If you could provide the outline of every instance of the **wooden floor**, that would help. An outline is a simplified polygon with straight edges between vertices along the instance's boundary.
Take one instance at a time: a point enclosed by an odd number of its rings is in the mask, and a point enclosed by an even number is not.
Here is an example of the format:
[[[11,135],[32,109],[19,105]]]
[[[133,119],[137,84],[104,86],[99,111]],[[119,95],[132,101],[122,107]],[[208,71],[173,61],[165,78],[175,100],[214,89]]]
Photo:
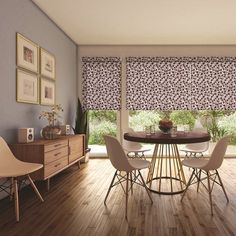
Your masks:
[[[65,236],[88,235],[113,235],[156,235],[195,235],[199,236],[210,235],[219,236],[232,235],[236,235],[236,159],[225,159],[220,171],[220,173],[230,200],[230,204],[227,204],[223,193],[219,187],[215,186],[213,197],[214,205],[214,216],[210,216],[210,210],[207,194],[202,187],[197,194],[195,186],[192,186],[182,204],[180,201],[181,195],[160,195],[152,193],[154,204],[151,205],[145,190],[138,186],[134,187],[134,193],[129,199],[128,221],[126,221],[124,216],[125,204],[125,197],[121,187],[117,187],[112,190],[107,202],[107,207],[104,206],[103,201],[114,171],[108,159],[92,159],[86,164],[81,165],[80,171],[75,165],[51,180],[51,190],[47,193],[45,183],[38,183],[39,188],[44,198],[45,202],[41,203],[36,197],[29,187],[24,188],[20,194],[20,223],[15,223],[13,202],[9,202],[9,198],[0,201],[0,236],[9,236],[16,235],[23,236],[27,235],[34,236],[40,235],[45,236],[57,236],[61,235]],[[190,172],[186,167],[185,171],[187,177]],[[144,170],[144,177],[148,174]]]

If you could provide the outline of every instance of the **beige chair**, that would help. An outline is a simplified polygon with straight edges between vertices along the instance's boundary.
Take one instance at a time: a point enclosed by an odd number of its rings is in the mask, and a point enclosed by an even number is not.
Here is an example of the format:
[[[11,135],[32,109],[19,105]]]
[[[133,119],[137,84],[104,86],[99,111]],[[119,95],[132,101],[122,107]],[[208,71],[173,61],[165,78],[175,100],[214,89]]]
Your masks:
[[[212,191],[215,183],[221,186],[225,195],[228,203],[230,201],[229,200],[224,187],[221,179],[217,169],[221,166],[227,147],[229,139],[229,136],[225,136],[220,140],[217,143],[215,147],[209,160],[192,158],[188,159],[182,161],[182,164],[187,167],[193,168],[193,171],[190,178],[188,182],[185,190],[182,196],[181,201],[182,201],[184,197],[187,190],[191,184],[197,183],[197,192],[199,189],[199,184],[201,183],[208,192],[209,193],[209,197],[211,209],[211,213],[213,216],[212,199]],[[203,180],[207,180],[207,187],[204,183]],[[201,174],[205,174],[206,176],[202,178]],[[217,180],[216,178],[218,178],[218,182]]]
[[[106,146],[108,155],[112,164],[116,170],[112,180],[105,198],[104,203],[105,205],[108,196],[111,190],[111,188],[119,184],[121,184],[126,196],[126,201],[125,216],[127,220],[128,195],[129,190],[133,191],[132,187],[134,183],[136,183],[144,187],[152,203],[153,203],[149,190],[146,185],[140,171],[142,169],[148,168],[150,163],[149,161],[138,159],[128,159],[122,147],[117,139],[113,137],[109,136],[104,136]],[[126,188],[125,190],[122,184],[125,181],[126,183]],[[130,189],[129,186],[129,181],[130,183]],[[117,181],[114,180],[117,179]]]
[[[145,151],[146,152],[150,151],[150,149],[144,148],[142,144],[135,142],[130,141],[123,139],[123,149],[124,149],[126,153],[129,158],[137,158],[146,159],[145,155]],[[125,132],[131,133],[135,131],[131,128],[129,128],[123,133],[127,133]]]
[[[187,144],[179,151],[181,151],[185,152],[185,157],[201,157],[205,156],[202,154],[207,151],[209,147],[209,141],[206,142],[197,143],[193,143]],[[191,131],[196,132],[207,132],[207,129],[203,128],[195,128]]]
[[[17,177],[23,176],[27,176],[28,179],[36,194],[43,203],[43,199],[40,194],[34,183],[29,175],[31,173],[38,170],[44,166],[41,164],[23,162],[15,158],[13,154],[10,150],[7,144],[1,136],[0,138],[0,178],[11,178],[11,182],[12,182],[10,189],[11,189],[10,196],[14,195],[16,220],[19,221],[19,205],[18,190]]]
[[[185,152],[185,157],[201,157],[205,156],[202,154],[207,151],[209,147],[209,142],[200,142],[202,143],[187,144],[181,149],[179,150]]]

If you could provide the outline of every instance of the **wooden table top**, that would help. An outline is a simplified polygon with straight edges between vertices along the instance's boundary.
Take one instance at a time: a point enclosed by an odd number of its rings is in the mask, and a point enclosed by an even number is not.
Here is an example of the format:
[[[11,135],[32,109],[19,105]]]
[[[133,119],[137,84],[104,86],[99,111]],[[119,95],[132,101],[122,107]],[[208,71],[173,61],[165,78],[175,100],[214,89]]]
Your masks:
[[[207,132],[203,132],[189,131],[188,132],[182,131],[177,131],[176,137],[171,137],[171,135],[169,134],[165,134],[160,131],[154,134],[148,135],[144,132],[133,132],[125,133],[124,135],[124,139],[129,141],[145,143],[166,144],[177,144],[196,143],[209,141],[211,137],[210,136]]]

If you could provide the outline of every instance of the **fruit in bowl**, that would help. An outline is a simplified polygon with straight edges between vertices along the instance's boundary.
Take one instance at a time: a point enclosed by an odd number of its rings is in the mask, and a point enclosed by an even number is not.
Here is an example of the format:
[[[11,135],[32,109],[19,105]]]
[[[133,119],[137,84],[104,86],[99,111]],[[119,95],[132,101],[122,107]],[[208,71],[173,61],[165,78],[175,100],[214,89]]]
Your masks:
[[[170,120],[166,118],[165,118],[159,121],[159,129],[164,133],[168,133],[171,129],[173,125],[173,122]]]

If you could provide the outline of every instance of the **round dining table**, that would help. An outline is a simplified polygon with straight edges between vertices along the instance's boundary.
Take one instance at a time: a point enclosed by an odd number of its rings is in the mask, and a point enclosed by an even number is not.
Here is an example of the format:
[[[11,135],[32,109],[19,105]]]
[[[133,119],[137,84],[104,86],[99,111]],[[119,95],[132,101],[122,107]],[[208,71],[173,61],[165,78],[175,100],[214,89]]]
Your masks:
[[[155,144],[155,146],[148,172],[147,179],[146,183],[150,190],[150,191],[161,194],[176,194],[180,193],[184,191],[186,186],[186,181],[178,148],[177,144],[197,143],[210,141],[210,136],[207,132],[187,131],[177,131],[174,137],[168,133],[166,134],[160,131],[151,134],[147,134],[146,132],[130,132],[124,134],[124,139],[129,141],[136,142],[144,143]]]

